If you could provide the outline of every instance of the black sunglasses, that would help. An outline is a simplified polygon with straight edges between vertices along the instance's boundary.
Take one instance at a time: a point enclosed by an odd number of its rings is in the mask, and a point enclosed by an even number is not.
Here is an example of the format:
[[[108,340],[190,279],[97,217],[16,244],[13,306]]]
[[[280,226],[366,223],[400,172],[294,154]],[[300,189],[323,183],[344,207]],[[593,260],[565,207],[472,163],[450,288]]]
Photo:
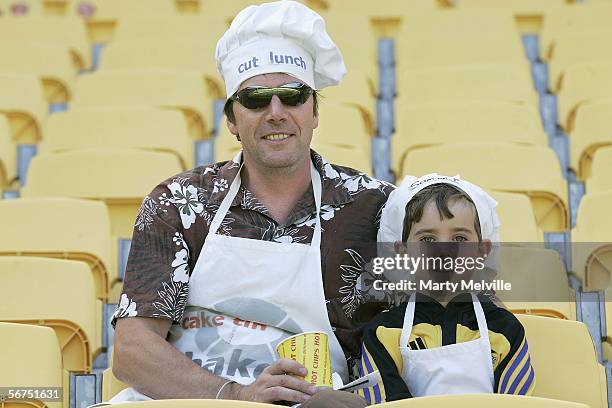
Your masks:
[[[229,100],[235,100],[248,109],[258,109],[266,107],[270,104],[272,98],[275,94],[285,106],[298,106],[306,102],[313,93],[313,89],[302,83],[290,83],[277,87],[271,88],[258,86],[248,87],[235,93]]]

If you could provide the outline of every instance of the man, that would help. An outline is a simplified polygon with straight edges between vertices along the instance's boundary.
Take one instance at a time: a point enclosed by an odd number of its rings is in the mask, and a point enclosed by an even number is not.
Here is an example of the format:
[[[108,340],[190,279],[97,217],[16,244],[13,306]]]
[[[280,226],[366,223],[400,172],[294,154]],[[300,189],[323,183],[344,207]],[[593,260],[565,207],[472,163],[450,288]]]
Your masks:
[[[277,360],[273,347],[292,334],[312,330],[328,333],[332,367],[346,382],[348,378],[347,358],[358,358],[359,338],[353,315],[360,301],[358,282],[368,244],[376,242],[377,220],[392,186],[370,178],[354,170],[330,164],[309,148],[313,132],[318,125],[316,90],[338,83],[346,71],[339,51],[327,34],[321,17],[300,3],[286,1],[249,7],[240,13],[217,45],[217,64],[226,84],[228,98],[226,108],[228,128],[242,143],[242,152],[231,161],[195,168],[162,182],[144,201],[135,228],[121,302],[115,316],[116,323],[114,371],[116,377],[134,387],[119,394],[113,401],[171,398],[218,398],[268,402],[283,401],[306,402],[317,390],[301,378],[306,369],[292,360]]]

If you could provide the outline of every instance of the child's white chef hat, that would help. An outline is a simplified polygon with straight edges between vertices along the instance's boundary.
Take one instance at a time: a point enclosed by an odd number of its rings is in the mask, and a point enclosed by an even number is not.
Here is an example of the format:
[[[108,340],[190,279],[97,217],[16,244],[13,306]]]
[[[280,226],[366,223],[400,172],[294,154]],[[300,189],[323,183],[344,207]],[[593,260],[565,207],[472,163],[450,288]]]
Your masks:
[[[217,67],[225,82],[227,97],[232,96],[246,79],[262,74],[279,72],[288,74],[300,80],[312,88],[317,90],[329,86],[338,84],[345,74],[346,70],[341,53],[327,33],[325,27],[325,22],[321,16],[301,3],[287,0],[247,7],[236,16],[228,30],[217,43],[216,50]]]
[[[419,178],[412,176],[405,177],[399,187],[391,193],[381,215],[380,227],[377,238],[378,242],[389,242],[402,241],[403,223],[408,202],[420,191],[429,186],[436,184],[449,184],[464,192],[471,198],[475,205],[480,223],[482,239],[486,239],[496,243],[500,242],[499,231],[500,222],[495,209],[498,203],[480,187],[461,179],[459,175],[451,177],[432,173]]]

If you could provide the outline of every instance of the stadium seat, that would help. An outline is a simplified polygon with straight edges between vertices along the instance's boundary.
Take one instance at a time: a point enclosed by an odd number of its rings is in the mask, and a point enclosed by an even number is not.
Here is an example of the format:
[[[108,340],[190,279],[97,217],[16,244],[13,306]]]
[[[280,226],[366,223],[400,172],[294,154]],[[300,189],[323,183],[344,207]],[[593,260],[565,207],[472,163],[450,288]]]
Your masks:
[[[116,266],[110,262],[110,237],[111,229],[107,207],[103,203],[81,200],[56,198],[30,199],[23,198],[15,200],[0,200],[0,223],[3,232],[0,236],[0,256],[31,256],[65,259],[85,262],[89,266],[96,285],[96,296],[103,301],[107,298],[109,276],[116,276]]]
[[[558,96],[558,124],[569,134],[573,131],[575,116],[578,110],[587,103],[603,99],[612,99],[612,58],[606,61],[602,61],[578,64],[567,67]]]
[[[420,13],[406,18],[401,28],[396,44],[398,67],[403,70],[429,69],[455,65],[512,64],[522,66],[527,70],[528,64],[511,13],[490,11],[484,12],[476,10],[463,11],[452,10],[434,13]],[[481,35],[484,31],[488,35]]]
[[[574,128],[571,134],[570,141],[570,165],[577,175],[579,180],[583,181],[589,178],[591,174],[591,170],[594,154],[600,148],[612,145],[612,125],[609,120],[612,115],[612,99],[590,103],[583,106],[577,111],[574,123]]]
[[[612,146],[606,146],[598,149],[595,153],[593,157],[590,176],[586,181],[586,189],[588,193],[595,192],[612,190],[612,182],[609,177],[612,173]]]
[[[202,399],[192,399],[174,400],[170,399],[168,400],[160,400],[140,402],[137,403],[139,408],[223,408],[272,408],[278,405],[247,401],[224,400]],[[125,403],[112,404],[113,407],[124,408],[133,407],[132,403],[129,402]]]
[[[604,367],[598,363],[595,348],[586,325],[580,322],[538,316],[522,315],[516,315],[525,328],[532,364],[536,377],[536,385],[533,396],[582,403],[594,408],[602,408],[607,407],[607,387]]]
[[[114,243],[120,239],[131,239],[135,223],[142,200],[161,181],[183,171],[179,160],[175,155],[167,153],[120,149],[97,149],[95,150],[83,150],[52,154],[37,155],[32,161],[28,177],[28,182],[22,190],[22,197],[63,197],[84,198],[104,201],[108,206],[111,222],[111,236]],[[119,264],[119,252],[117,244],[111,244],[111,252],[114,266]],[[110,297],[112,301],[116,301],[117,293],[112,287],[118,282],[118,275],[113,275],[110,282],[112,291]]]
[[[305,0],[304,3],[326,17],[329,14],[336,14],[345,13],[377,17],[383,16],[396,17],[402,17],[416,10],[421,11],[433,11],[453,3],[449,0],[411,0],[408,8],[405,0],[381,0],[377,2],[355,2],[348,11],[346,7],[346,3],[342,0]]]
[[[581,200],[576,221],[576,226],[572,231],[572,253],[573,271],[581,278],[584,291],[599,291],[610,287],[612,282],[612,223],[609,214],[612,203],[612,191],[604,191],[602,192],[588,192]],[[612,318],[608,322],[612,325]]]
[[[55,44],[64,46],[69,48],[71,55],[74,69],[78,71],[83,70],[88,70],[91,65],[91,55],[90,48],[85,27],[81,20],[73,18],[56,18],[56,16],[44,17],[45,16],[36,17],[3,19],[0,25],[0,38],[19,38],[19,42],[29,42],[45,44]]]
[[[522,193],[530,197],[539,228],[543,231],[562,231],[569,228],[567,196],[567,185],[561,173],[559,162],[554,152],[547,147],[535,146],[524,146],[507,143],[456,143],[413,150],[406,158],[400,172],[400,176],[409,175],[418,176],[435,172],[443,174],[458,174],[462,177],[483,187],[501,191]]]
[[[128,385],[118,380],[114,375],[112,371],[112,365],[104,371],[102,378],[102,401],[108,401],[119,392],[128,387]]]
[[[241,144],[229,130],[226,125],[225,115],[223,116],[221,122],[218,135],[214,138],[214,162],[227,161],[231,160],[241,149]]]
[[[0,359],[3,363],[3,368],[0,372],[0,384],[4,384],[19,388],[39,387],[44,388],[62,388],[64,384],[64,373],[62,367],[62,356],[57,337],[51,328],[32,325],[0,322],[0,337],[2,341],[2,347],[0,347]],[[37,407],[60,408],[67,405],[62,402],[54,402],[35,400],[30,402],[2,402],[3,407],[10,408]],[[68,401],[68,388],[66,387],[63,393],[64,401]]]
[[[546,13],[540,35],[540,59],[543,61],[549,61],[554,53],[557,38],[572,35],[578,32],[592,30],[599,27],[602,28],[609,27],[609,19],[612,12],[612,4],[607,0],[596,3],[592,0],[587,3],[571,5],[566,7],[561,7],[549,10]]]
[[[16,146],[12,143],[11,133],[8,120],[5,116],[0,114],[0,192],[9,187],[16,175]]]
[[[576,320],[576,306],[573,292],[570,288],[566,271],[563,261],[556,251],[542,248],[532,243],[523,246],[503,245],[499,248],[500,268],[495,278],[511,283],[512,287],[511,291],[498,291],[497,294],[508,309],[515,313],[545,316],[572,320]]]
[[[548,141],[543,129],[538,110],[532,106],[506,102],[485,102],[455,101],[424,104],[420,105],[406,105],[398,106],[396,132],[391,141],[392,145],[393,167],[396,171],[400,169],[407,154],[414,149],[446,143],[469,142],[509,142],[527,145],[547,146]]]
[[[488,102],[497,101],[515,102],[538,107],[537,98],[528,69],[521,65],[508,65],[489,64],[485,65],[467,65],[415,70],[405,70],[398,66],[398,78],[399,76],[397,106],[435,102],[448,100],[461,101],[471,100]]]
[[[76,108],[91,107],[118,107],[140,105],[153,107],[153,106],[178,110],[183,112],[189,125],[190,134],[195,139],[204,139],[210,136],[213,112],[212,99],[207,93],[204,82],[200,74],[194,71],[180,71],[147,69],[139,70],[103,71],[78,78],[72,106]]]
[[[381,408],[430,408],[441,407],[468,408],[476,406],[487,406],[503,408],[525,407],[530,408],[586,408],[587,405],[572,402],[543,398],[514,395],[500,394],[459,394],[455,395],[450,395],[422,397],[401,400],[375,405]]]
[[[86,263],[82,262],[34,257],[0,257],[0,276],[2,280],[2,292],[3,306],[0,310],[0,321],[41,325],[51,327],[56,333],[62,350],[64,370],[90,373],[93,359],[101,350],[101,324],[102,304],[95,297],[94,281]]]
[[[61,46],[52,44],[37,44],[33,43],[7,42],[0,40],[0,72],[9,73],[31,74],[39,77],[42,81],[46,101],[50,104],[60,103],[64,104],[69,101],[76,76],[74,68],[67,49]]]
[[[42,131],[47,115],[47,108],[44,98],[44,93],[41,81],[36,77],[32,75],[25,75],[0,73],[0,114],[4,114],[8,118],[11,129],[12,139],[15,143],[36,143],[42,139]]]
[[[560,36],[557,38],[553,53],[548,63],[549,75],[549,87],[554,93],[558,92],[561,86],[566,68],[572,65],[583,63],[595,62],[609,58],[602,50],[607,48],[612,40],[612,30],[608,27],[603,28],[596,28],[588,31],[570,32],[569,34]]]
[[[31,0],[27,1],[23,0],[0,0],[0,17],[10,17],[21,18],[35,16],[40,16],[45,14],[43,3],[41,0]]]
[[[50,116],[46,128],[46,139],[39,146],[39,153],[52,153],[83,149],[110,148],[132,148],[170,153],[176,156],[180,161],[183,170],[193,167],[193,142],[190,138],[186,123],[181,113],[176,111],[144,107],[124,108],[91,108],[75,109]]]
[[[496,210],[498,214],[501,224],[500,231],[500,238],[503,243],[529,242],[534,243],[543,241],[543,234],[536,224],[536,218],[530,201],[528,197],[522,194],[495,191],[490,193],[498,203]]]

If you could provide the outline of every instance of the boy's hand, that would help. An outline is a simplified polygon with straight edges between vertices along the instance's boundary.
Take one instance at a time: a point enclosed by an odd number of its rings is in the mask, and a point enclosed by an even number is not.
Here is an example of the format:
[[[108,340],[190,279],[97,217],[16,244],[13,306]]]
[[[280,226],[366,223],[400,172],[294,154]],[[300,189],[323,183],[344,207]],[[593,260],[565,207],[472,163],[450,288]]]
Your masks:
[[[339,408],[362,408],[368,406],[367,402],[361,397],[356,394],[343,391],[325,390],[317,393],[311,397],[304,403],[301,404],[300,408],[326,408],[330,407]]]

